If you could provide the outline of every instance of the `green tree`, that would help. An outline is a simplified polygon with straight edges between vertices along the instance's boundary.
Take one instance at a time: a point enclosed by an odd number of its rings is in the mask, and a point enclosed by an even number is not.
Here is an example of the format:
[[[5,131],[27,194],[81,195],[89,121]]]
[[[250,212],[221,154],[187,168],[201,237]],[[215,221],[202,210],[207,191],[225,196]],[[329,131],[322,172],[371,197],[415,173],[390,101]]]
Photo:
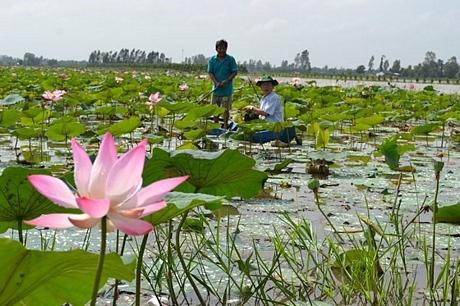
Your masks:
[[[448,78],[453,78],[457,77],[458,72],[459,74],[460,67],[455,56],[452,56],[444,65],[444,76]]]
[[[384,61],[386,57],[387,56],[383,55],[382,54],[380,62],[379,69],[381,72],[384,71]]]
[[[25,66],[40,66],[41,62],[41,59],[36,57],[35,54],[31,53],[25,53],[24,57],[23,62]]]
[[[375,61],[374,55],[372,55],[369,61],[368,66],[368,70],[369,72],[372,71],[372,70],[374,66],[374,59]]]
[[[400,73],[401,71],[401,65],[400,60],[395,60],[393,63],[391,70],[394,73]]]
[[[439,64],[436,58],[436,54],[432,51],[428,51],[425,56],[425,59],[422,65],[421,69],[422,77],[441,77],[442,75],[441,67],[439,67]]]
[[[356,73],[359,74],[364,74],[365,70],[365,66],[363,65],[359,65],[356,70]]]
[[[389,65],[390,66],[388,59],[386,59],[383,64],[383,69],[386,73],[389,69]]]
[[[305,50],[300,53],[297,54],[294,60],[295,66],[297,68],[301,70],[310,72],[311,70],[311,65],[309,57],[309,53],[308,50]]]

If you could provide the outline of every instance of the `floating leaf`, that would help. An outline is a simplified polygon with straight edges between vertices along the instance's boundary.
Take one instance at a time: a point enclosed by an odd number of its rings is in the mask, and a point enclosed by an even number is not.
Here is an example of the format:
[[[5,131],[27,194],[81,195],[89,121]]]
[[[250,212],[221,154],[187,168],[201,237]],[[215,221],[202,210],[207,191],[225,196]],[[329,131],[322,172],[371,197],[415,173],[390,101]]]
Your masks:
[[[70,139],[72,137],[76,137],[82,135],[86,130],[86,126],[83,124],[75,122],[71,122],[67,123],[59,123],[49,126],[46,132],[46,136],[52,140],[57,141],[62,141]]]
[[[210,195],[202,194],[194,194],[178,192],[169,192],[164,198],[165,202],[167,203],[167,207],[163,209],[145,217],[143,219],[154,225],[157,225],[165,222],[195,207],[203,206],[209,210],[214,210],[219,209],[223,198]]]
[[[25,99],[21,96],[17,94],[11,94],[7,96],[3,99],[0,99],[0,105],[11,105],[24,101]]]
[[[427,135],[432,132],[439,127],[439,124],[433,123],[429,123],[424,125],[418,126],[411,130],[411,134],[420,135]]]
[[[21,113],[15,109],[6,109],[0,111],[0,126],[7,127],[13,126],[14,125],[18,122],[21,117]]]
[[[460,224],[460,203],[457,203],[457,204],[446,206],[439,207],[437,212],[435,216],[435,219],[436,223],[443,222],[447,223]]]
[[[133,116],[131,117],[123,120],[116,123],[111,126],[108,130],[114,137],[118,137],[132,132],[141,124],[139,117]]]
[[[372,127],[373,127],[385,121],[385,119],[384,117],[380,115],[375,115],[377,116],[373,116],[361,118],[357,118],[356,121],[357,124],[361,124],[368,125]]]

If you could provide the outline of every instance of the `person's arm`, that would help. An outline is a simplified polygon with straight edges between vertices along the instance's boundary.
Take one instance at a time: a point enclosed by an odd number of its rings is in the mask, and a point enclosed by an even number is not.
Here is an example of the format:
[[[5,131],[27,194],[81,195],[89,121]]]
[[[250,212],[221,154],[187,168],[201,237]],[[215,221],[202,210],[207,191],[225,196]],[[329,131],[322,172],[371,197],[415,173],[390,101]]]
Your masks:
[[[214,74],[215,73],[209,72],[208,74],[210,78],[213,82],[215,85],[215,87],[220,87],[221,85],[222,84],[218,82]]]
[[[229,56],[231,57],[232,64],[230,65],[232,66],[231,69],[232,72],[228,78],[222,82],[224,86],[231,82],[236,76],[238,72],[238,68],[236,62],[236,61],[233,56]]]
[[[251,105],[247,106],[246,105],[243,109],[248,112],[251,112],[257,115],[261,115],[266,117],[270,115],[270,114],[259,108]]]
[[[237,71],[235,71],[227,78],[228,82],[230,82],[236,77],[237,73]]]
[[[218,81],[213,72],[214,70],[214,68],[212,62],[213,57],[211,57],[208,62],[208,66],[207,70],[208,74],[214,85],[214,86],[212,87],[217,88],[221,86],[223,85]]]

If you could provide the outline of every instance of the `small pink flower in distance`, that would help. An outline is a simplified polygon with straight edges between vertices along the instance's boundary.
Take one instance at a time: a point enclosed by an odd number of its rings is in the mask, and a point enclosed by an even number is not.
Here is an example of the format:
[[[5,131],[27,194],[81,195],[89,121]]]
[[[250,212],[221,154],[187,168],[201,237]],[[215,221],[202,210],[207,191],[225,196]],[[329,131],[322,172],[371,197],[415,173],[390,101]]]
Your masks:
[[[158,101],[159,103],[162,99],[159,92],[154,93],[156,94],[151,94],[149,97],[149,101],[145,102],[145,105],[149,105],[149,108],[151,111],[154,106],[158,106]]]
[[[53,93],[49,91],[45,91],[42,95],[43,98],[47,100],[53,100],[54,98],[54,97]]]
[[[82,147],[72,138],[71,144],[74,160],[74,179],[77,190],[75,194],[62,179],[47,175],[31,175],[27,178],[37,191],[59,206],[81,210],[82,214],[66,213],[55,213],[41,216],[35,219],[23,222],[30,225],[62,229],[75,226],[84,229],[91,228],[99,224],[104,216],[107,220],[107,231],[119,230],[129,235],[144,235],[150,232],[154,226],[141,218],[166,207],[166,203],[162,198],[173,189],[186,180],[188,176],[170,178],[158,181],[142,188],[142,175],[146,154],[147,139],[142,140],[139,145],[118,158],[117,151],[112,135],[107,133],[103,138],[96,158],[93,163]]]
[[[61,97],[67,92],[64,90],[56,90],[52,92],[48,91],[45,91],[42,95],[43,98],[47,100],[57,101],[63,98]]]
[[[65,79],[66,78],[68,77],[66,73],[62,73],[61,76],[61,77]]]
[[[120,77],[115,77],[115,82],[119,83],[123,81],[124,79]]]
[[[150,81],[151,80],[151,76],[149,75],[145,75],[144,79],[145,77],[145,80]]]
[[[300,84],[300,78],[298,78],[294,77],[296,78],[291,78],[290,82],[288,83],[291,85],[295,86]]]
[[[179,85],[179,89],[182,91],[185,91],[189,89],[189,86],[186,84],[181,84],[183,85]]]
[[[414,90],[415,89],[415,85],[414,84],[410,84],[409,87],[410,90]]]

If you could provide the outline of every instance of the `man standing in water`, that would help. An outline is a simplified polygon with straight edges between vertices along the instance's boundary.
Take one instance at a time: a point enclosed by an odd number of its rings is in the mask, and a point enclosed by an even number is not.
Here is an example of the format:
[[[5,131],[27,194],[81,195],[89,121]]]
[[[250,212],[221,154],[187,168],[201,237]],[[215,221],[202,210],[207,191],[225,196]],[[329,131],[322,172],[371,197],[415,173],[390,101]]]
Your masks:
[[[216,104],[221,107],[225,108],[223,116],[223,128],[227,130],[228,119],[229,121],[229,115],[232,105],[233,84],[233,80],[237,74],[238,70],[235,58],[227,53],[228,43],[224,39],[217,41],[215,47],[218,54],[211,56],[208,62],[208,66],[207,71],[213,83],[213,88],[212,104]],[[219,122],[219,118],[215,115],[214,120],[215,124]]]

